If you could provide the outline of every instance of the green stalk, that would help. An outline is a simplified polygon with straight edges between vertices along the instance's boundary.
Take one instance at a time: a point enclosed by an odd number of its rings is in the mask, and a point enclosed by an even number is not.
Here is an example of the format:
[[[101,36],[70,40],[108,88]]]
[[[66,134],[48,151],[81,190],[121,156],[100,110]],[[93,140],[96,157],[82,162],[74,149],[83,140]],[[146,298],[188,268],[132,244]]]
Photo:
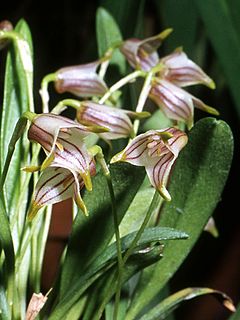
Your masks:
[[[44,113],[48,113],[49,112],[49,108],[48,105],[49,99],[48,86],[49,82],[55,81],[57,77],[55,73],[51,73],[51,74],[46,75],[43,79],[41,83],[40,95],[41,95],[43,105],[42,106],[42,110]]]
[[[115,233],[116,241],[118,264],[118,278],[120,283],[121,284],[122,277],[123,273],[123,262],[121,246],[121,241],[119,227],[119,223],[117,214],[116,203],[112,181],[109,169],[106,163],[103,155],[102,150],[98,145],[94,146],[90,149],[91,153],[96,155],[96,157],[100,164],[102,168],[104,175],[106,178],[107,183],[111,200],[112,211],[114,223],[114,229]],[[121,291],[121,285],[120,285],[116,289],[115,304],[114,311],[113,320],[117,320],[117,317],[119,306]]]
[[[136,112],[142,112],[146,101],[150,90],[151,88],[151,83],[153,75],[152,71],[147,74],[147,76],[145,79],[144,84],[139,97],[136,109]],[[140,122],[139,119],[136,119],[134,122],[133,126],[135,135],[136,136],[137,134]]]
[[[136,81],[135,80],[139,77],[145,77],[146,72],[139,70],[138,70],[129,74],[123,78],[121,79],[117,82],[111,87],[109,89],[105,94],[99,101],[100,104],[103,104],[112,94],[123,86],[130,82]]]
[[[132,253],[138,242],[142,234],[150,220],[152,213],[159,203],[160,198],[159,195],[158,191],[156,190],[154,194],[153,198],[149,207],[146,215],[143,222],[138,231],[135,237],[130,246],[123,257],[123,265],[125,264]]]
[[[143,222],[135,237],[132,242],[130,246],[123,257],[122,261],[122,265],[121,267],[123,271],[123,269],[125,264],[132,253],[138,242],[151,217],[153,211],[154,211],[158,204],[160,199],[158,191],[156,190],[152,200],[145,217]],[[108,303],[111,298],[111,293],[110,290],[108,295],[107,295],[99,308],[98,312],[95,318],[93,319],[100,319],[101,316],[107,303]],[[116,292],[121,288],[122,282],[122,274],[120,278],[119,277],[119,271],[117,275],[117,273],[113,276],[113,280],[111,283],[111,287],[115,285],[116,280],[117,281],[117,285]]]

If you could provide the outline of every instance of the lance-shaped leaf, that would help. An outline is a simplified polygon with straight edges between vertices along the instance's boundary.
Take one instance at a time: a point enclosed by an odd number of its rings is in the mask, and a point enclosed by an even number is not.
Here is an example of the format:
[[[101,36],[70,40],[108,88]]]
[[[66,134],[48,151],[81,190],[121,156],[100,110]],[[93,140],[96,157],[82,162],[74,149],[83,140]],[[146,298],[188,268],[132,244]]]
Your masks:
[[[159,78],[155,78],[153,81],[149,96],[162,110],[166,116],[173,120],[184,121],[190,129],[192,127],[193,123],[194,106],[202,110],[215,115],[219,114],[217,110],[207,105],[199,99],[167,80]]]
[[[161,59],[160,61],[163,65],[163,69],[161,75],[165,79],[181,87],[198,84],[203,84],[207,86],[212,89],[216,88],[215,87],[214,81],[196,64],[191,60],[187,56],[180,47],[171,54]]]
[[[208,294],[213,295],[217,299],[228,309],[233,312],[236,310],[231,299],[227,295],[220,291],[209,288],[186,288],[170,296],[165,299],[150,311],[139,319],[142,320],[154,320],[165,319],[168,315],[170,313],[184,302],[200,296]]]
[[[164,206],[161,212],[160,221],[160,226],[170,226],[183,230],[189,234],[189,239],[184,243],[179,243],[174,247],[170,244],[166,244],[163,259],[152,268],[145,272],[132,300],[131,306],[125,320],[131,320],[135,319],[139,313],[160,291],[174,274],[187,256],[196,242],[220,199],[223,188],[226,181],[231,164],[233,148],[233,139],[231,131],[227,124],[222,121],[218,121],[213,118],[205,118],[196,123],[189,135],[189,141],[187,145],[181,153],[174,169],[169,187],[172,197],[172,203],[165,202]]]
[[[55,72],[55,80],[54,82],[56,91],[59,93],[69,92],[79,97],[83,97],[100,96],[104,94],[107,90],[107,87],[105,83],[99,76],[97,73],[97,69],[101,62],[101,59],[91,63],[73,66],[66,67],[62,68]]]
[[[172,29],[166,29],[158,35],[141,40],[136,38],[129,39],[124,42],[120,49],[128,61],[130,65],[134,68],[141,69],[145,71],[148,71],[159,63],[159,57],[157,51],[158,47],[160,46],[162,42],[172,31]]]
[[[138,113],[104,105],[99,104],[88,101],[84,101],[79,104],[79,108],[77,110],[77,120],[82,124],[88,126],[101,126],[106,128],[110,131],[104,133],[100,133],[99,136],[106,140],[110,140],[132,136],[134,132],[133,129],[133,125],[129,117],[144,117],[150,115],[146,112]]]
[[[167,128],[160,130],[151,130],[134,138],[123,151],[113,157],[111,161],[112,163],[120,161],[128,162],[134,165],[140,166],[144,166],[145,168],[151,183],[167,201],[171,200],[171,197],[166,188],[166,186],[171,168],[181,150],[187,144],[187,137],[185,133],[175,128]]]

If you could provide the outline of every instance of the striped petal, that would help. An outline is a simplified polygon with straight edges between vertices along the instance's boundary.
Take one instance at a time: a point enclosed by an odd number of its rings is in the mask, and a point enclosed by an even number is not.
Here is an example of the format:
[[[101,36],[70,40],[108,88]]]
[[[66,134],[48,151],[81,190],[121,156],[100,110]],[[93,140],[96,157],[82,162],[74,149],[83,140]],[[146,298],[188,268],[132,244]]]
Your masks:
[[[69,92],[79,97],[85,97],[100,96],[104,94],[108,89],[105,83],[98,75],[96,71],[101,62],[100,60],[92,63],[73,66],[65,67],[60,69],[56,72],[55,89],[59,93]]]
[[[158,47],[160,46],[162,42],[170,33],[173,29],[166,29],[161,33],[155,36],[147,38],[143,40],[138,39],[134,38],[129,39],[124,42],[120,49],[128,61],[130,65],[134,68],[141,69],[145,71],[149,71],[152,68],[157,65],[159,61],[159,57],[157,51]]]
[[[188,128],[192,126],[193,120],[194,105],[193,103],[192,96],[184,90],[171,83],[168,81],[161,79],[160,81],[159,79],[154,82],[150,91],[149,97],[160,107],[167,117],[173,120],[183,121],[188,124]]]
[[[57,163],[53,162],[50,166],[43,171],[36,185],[32,203],[29,214],[29,220],[33,219],[36,214],[37,214],[38,210],[44,206],[57,203],[66,199],[73,198],[77,204],[86,216],[88,213],[86,207],[81,197],[80,190],[84,187],[84,182],[80,174],[77,174],[74,170],[61,166]],[[94,175],[96,173],[95,166],[94,162],[91,162],[91,175]]]
[[[165,67],[163,73],[163,77],[167,80],[181,87],[198,84],[204,84],[212,89],[216,88],[214,82],[200,67],[187,57],[187,56],[181,49],[177,49],[176,51],[160,60]]]
[[[67,168],[81,175],[88,190],[92,189],[90,176],[89,165],[92,159],[88,152],[83,139],[89,133],[90,129],[67,118],[52,114],[40,114],[33,121],[28,133],[28,138],[33,141],[38,142],[43,147],[47,154],[47,157],[43,163],[41,168],[42,170],[46,168],[54,161],[55,165]]]
[[[150,182],[160,193],[166,200],[170,200],[171,198],[166,188],[170,172],[173,164],[178,156],[179,153],[186,144],[187,142],[187,137],[185,133],[175,128],[168,128],[161,130],[151,130],[134,138],[124,150],[112,158],[111,163],[122,161],[130,163],[137,166],[144,166],[148,175]]]
[[[194,107],[198,107],[197,108],[214,115],[218,115],[219,114],[217,110],[207,105],[202,101],[184,90],[166,80],[162,79],[155,79],[153,83],[150,91],[149,96],[162,110],[166,116],[173,120],[184,121],[187,125],[189,129],[193,126],[193,121]]]
[[[81,123],[88,126],[95,125],[105,127],[110,131],[104,133],[100,133],[99,136],[106,140],[110,140],[127,137],[132,135],[133,131],[133,126],[131,121],[125,110],[112,107],[91,102],[92,101],[83,101],[80,106],[77,113],[77,120]]]

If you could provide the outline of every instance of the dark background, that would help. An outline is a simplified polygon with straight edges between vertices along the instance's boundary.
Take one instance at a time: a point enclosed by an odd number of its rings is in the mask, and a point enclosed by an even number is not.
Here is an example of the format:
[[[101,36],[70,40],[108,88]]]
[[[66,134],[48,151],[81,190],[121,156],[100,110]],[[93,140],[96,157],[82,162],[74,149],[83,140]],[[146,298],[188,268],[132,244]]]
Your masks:
[[[221,85],[224,76],[219,65],[215,70],[215,74],[211,75],[211,65],[215,58],[211,47],[208,43],[205,52],[208,62],[205,69],[216,81],[220,88],[214,94],[203,88],[198,90],[198,95],[203,100],[207,99],[209,104],[217,108],[221,113],[220,118],[226,121],[232,128],[235,139],[235,152],[231,171],[220,202],[214,212],[214,216],[220,236],[216,240],[209,233],[204,232],[194,249],[171,282],[172,290],[175,291],[190,286],[206,286],[221,290],[231,296],[236,304],[240,298],[240,253],[239,246],[240,240],[238,210],[239,152],[239,123],[230,94],[226,86]],[[15,25],[20,18],[24,18],[29,25],[32,33],[34,49],[34,65],[35,69],[34,80],[36,105],[40,104],[40,98],[38,92],[42,78],[47,74],[55,71],[64,66],[89,62],[97,58],[95,26],[95,15],[97,7],[102,3],[98,1],[45,1],[25,0],[13,5],[11,1],[7,2],[1,0],[0,9],[0,21],[7,18]],[[66,206],[61,208],[59,206],[54,210],[58,217],[57,221],[53,221],[46,255],[48,263],[43,272],[43,288],[50,286],[56,270],[59,256],[71,226],[68,216]],[[203,297],[187,303],[176,312],[176,319],[193,320],[226,320],[229,314],[220,304],[210,297]],[[142,29],[143,35],[153,35],[163,30],[163,24],[156,12],[155,2],[150,0],[146,2],[144,13],[144,25]],[[134,30],[134,21],[130,21],[126,29],[122,30],[124,38],[131,36]],[[2,89],[4,67],[4,54],[1,53],[0,67],[1,93]],[[123,13],[119,12],[117,19],[123,19]],[[55,99],[54,91],[51,98]],[[139,1],[136,0],[136,10]],[[59,223],[59,214],[62,218]],[[56,254],[52,255],[52,249]],[[163,51],[168,49],[163,47]],[[52,262],[48,262],[51,257]]]

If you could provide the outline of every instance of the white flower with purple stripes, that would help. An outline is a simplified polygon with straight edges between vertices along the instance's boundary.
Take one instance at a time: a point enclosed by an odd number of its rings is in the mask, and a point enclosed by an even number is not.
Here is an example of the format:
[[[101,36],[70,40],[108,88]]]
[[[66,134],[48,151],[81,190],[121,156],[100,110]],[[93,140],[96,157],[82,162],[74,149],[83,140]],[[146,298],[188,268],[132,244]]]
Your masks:
[[[89,215],[87,209],[81,197],[80,191],[85,185],[81,175],[75,171],[70,168],[65,167],[60,165],[54,161],[45,169],[44,169],[35,187],[35,190],[28,218],[32,220],[39,210],[41,208],[47,205],[54,204],[69,198],[73,198],[78,206],[84,213],[85,215]],[[95,175],[96,171],[95,167],[95,163],[93,160],[90,164],[90,170],[91,176]]]
[[[77,120],[82,124],[88,126],[101,126],[109,130],[103,133],[97,134],[102,138],[106,140],[112,140],[121,138],[132,137],[134,134],[133,125],[130,118],[144,118],[150,115],[148,112],[135,112],[105,105],[94,103],[91,101],[84,101],[79,104],[77,111]]]
[[[93,128],[84,126],[70,119],[50,113],[51,114],[41,114],[34,117],[28,132],[28,136],[29,140],[39,143],[48,155],[41,166],[43,173],[37,185],[36,197],[33,202],[34,213],[45,204],[56,203],[69,197],[73,196],[80,208],[87,214],[85,206],[80,195],[80,184],[85,185],[86,189],[90,191],[92,190],[91,176],[94,172],[93,167],[93,157],[88,151],[84,141],[84,137],[94,130]],[[43,196],[37,197],[41,189],[41,194],[46,190],[50,190]],[[27,171],[31,171],[31,169],[26,168]]]
[[[159,63],[159,56],[157,52],[158,47],[160,46],[162,42],[172,31],[172,29],[166,29],[158,35],[141,40],[136,38],[131,38],[123,42],[122,46],[119,48],[128,61],[131,66],[136,69],[140,69],[144,71],[149,71]]]
[[[195,63],[191,60],[188,57],[182,50],[182,48],[177,48],[174,52],[167,56],[163,57],[160,61],[162,67],[159,76],[180,87],[182,87],[199,84],[203,84],[212,89],[215,89],[215,84],[213,80]]]
[[[192,127],[193,123],[194,107],[215,115],[219,114],[217,110],[207,105],[202,101],[176,85],[167,80],[155,77],[157,78],[153,79],[151,88],[149,93],[149,97],[158,105],[167,117],[173,120],[182,121],[186,123],[189,129]]]
[[[188,139],[186,134],[181,130],[174,128],[168,128],[160,130],[151,130],[139,135],[131,141],[125,149],[112,158],[111,163],[122,161],[130,163],[137,166],[144,166],[151,183],[159,192],[165,200],[170,201],[171,197],[166,187],[171,169],[179,153],[186,144]]]
[[[65,67],[58,70],[55,74],[55,78],[54,82],[56,91],[59,93],[69,92],[79,97],[84,97],[101,96],[106,93],[108,89],[106,84],[102,78],[97,74],[97,67],[102,63],[101,59],[91,63],[78,65],[74,66]]]

